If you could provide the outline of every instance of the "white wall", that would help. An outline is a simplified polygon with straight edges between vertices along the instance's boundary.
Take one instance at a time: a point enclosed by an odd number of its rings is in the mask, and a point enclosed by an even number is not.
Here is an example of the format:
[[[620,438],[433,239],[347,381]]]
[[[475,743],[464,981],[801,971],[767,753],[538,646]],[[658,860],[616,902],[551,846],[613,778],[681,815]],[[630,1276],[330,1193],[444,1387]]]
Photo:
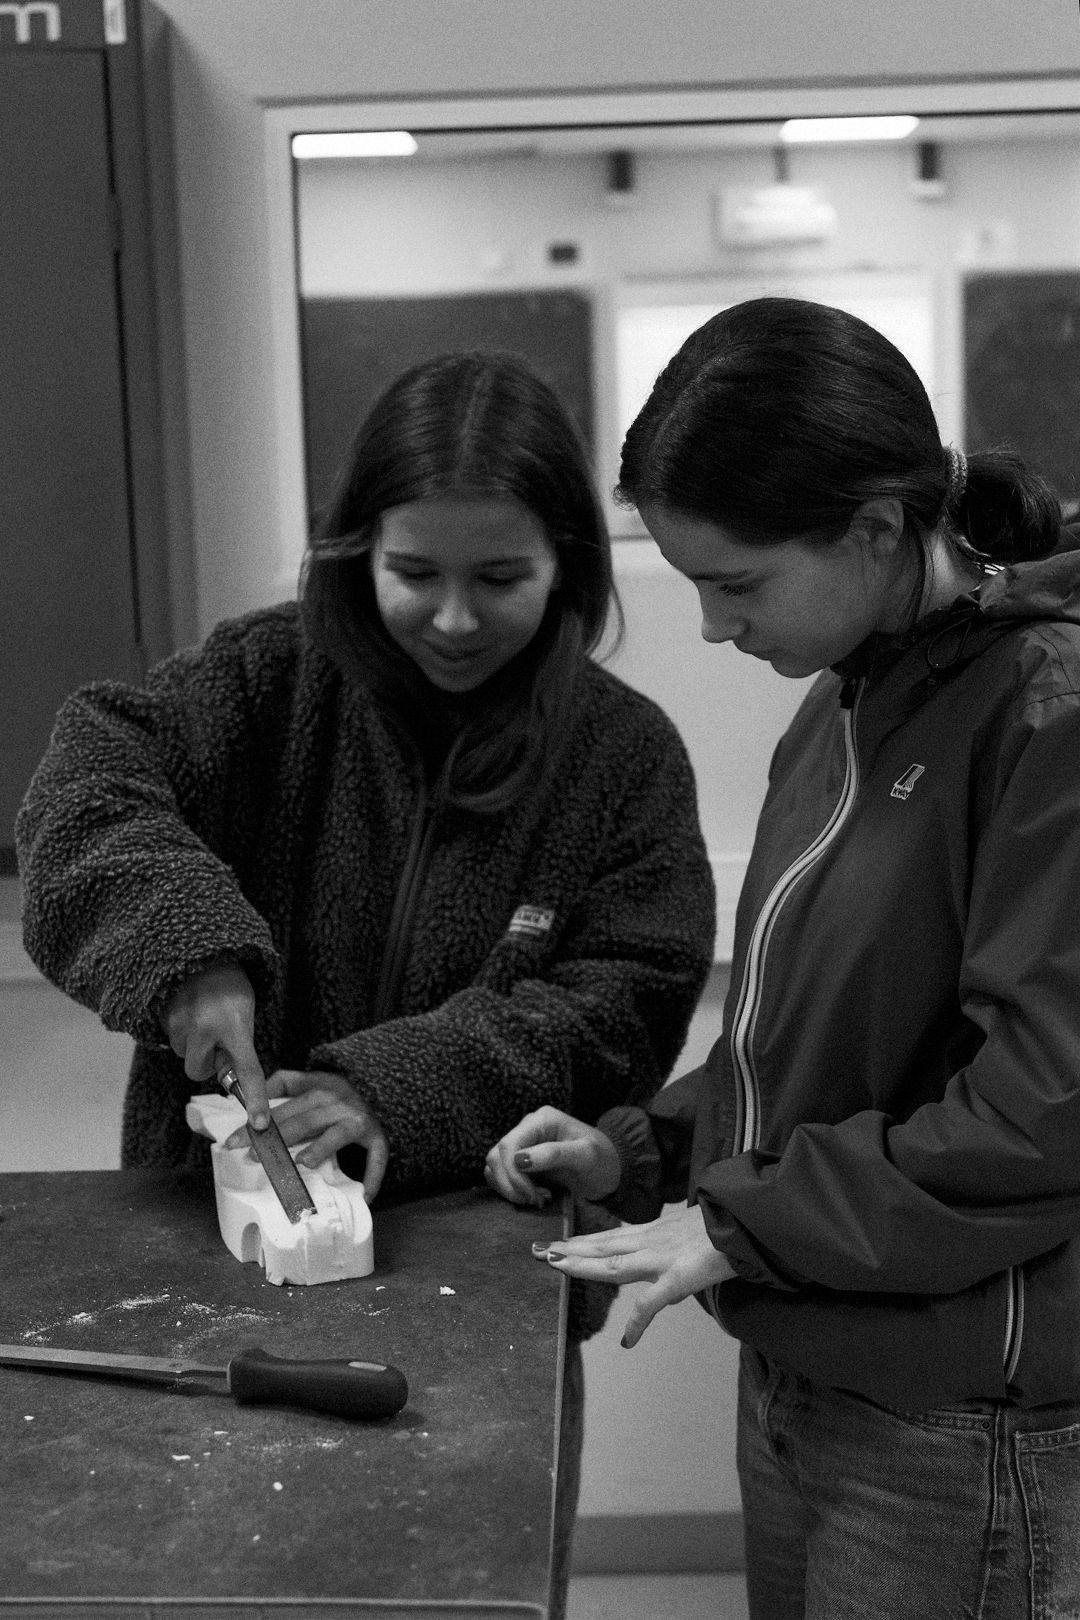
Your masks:
[[[729,962],[733,940],[735,909],[774,746],[809,682],[782,678],[767,665],[739,654],[731,645],[713,646],[700,639],[700,606],[695,588],[666,564],[651,540],[619,542],[618,585],[626,621],[626,639],[607,667],[655,699],[676,722],[688,750],[696,777],[699,810],[717,890],[716,961]]]
[[[752,11],[739,0],[671,0],[661,9],[651,0],[551,0],[541,9],[524,0],[399,0],[393,8],[375,0],[255,0],[155,0],[182,33],[207,74],[253,98],[307,100],[312,98],[609,86],[838,82],[1063,74],[1080,65],[1073,0],[1031,0],[1022,8],[1002,0],[897,0],[887,9],[867,6],[864,0],[800,0],[796,13],[788,0],[758,0]]]
[[[693,1299],[664,1310],[632,1351],[622,1349],[620,1337],[640,1284],[622,1288],[604,1330],[585,1345],[586,1433],[579,1512],[584,1518],[665,1514],[736,1514],[740,1507],[735,1463],[735,1395],[738,1348]],[[716,967],[701,1000],[675,1073],[683,1073],[703,1062],[719,1035],[729,976],[726,967]]]
[[[5,1035],[0,1047],[0,1172],[117,1169],[120,1163],[120,1120],[124,1083],[133,1045],[129,1038],[105,1030],[96,1015],[74,1003],[50,985],[29,973],[18,981],[0,979],[0,1007]]]

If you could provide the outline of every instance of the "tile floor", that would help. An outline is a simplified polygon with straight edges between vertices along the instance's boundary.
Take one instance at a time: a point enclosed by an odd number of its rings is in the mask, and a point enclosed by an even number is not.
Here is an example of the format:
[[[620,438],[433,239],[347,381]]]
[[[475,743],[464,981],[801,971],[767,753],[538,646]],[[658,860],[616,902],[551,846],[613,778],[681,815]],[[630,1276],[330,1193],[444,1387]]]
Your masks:
[[[737,1574],[659,1575],[574,1576],[570,1583],[566,1620],[747,1620],[748,1613],[743,1577]]]

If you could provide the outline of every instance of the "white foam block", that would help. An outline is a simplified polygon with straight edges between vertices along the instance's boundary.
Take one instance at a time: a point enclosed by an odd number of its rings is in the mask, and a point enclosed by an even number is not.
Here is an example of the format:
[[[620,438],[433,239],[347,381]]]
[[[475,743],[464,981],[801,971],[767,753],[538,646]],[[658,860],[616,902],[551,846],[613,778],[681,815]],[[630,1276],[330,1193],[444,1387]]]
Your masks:
[[[297,1167],[315,1203],[316,1212],[302,1215],[297,1223],[290,1222],[251,1147],[225,1148],[224,1142],[247,1118],[245,1109],[235,1098],[210,1094],[191,1098],[185,1114],[191,1130],[212,1138],[211,1152],[219,1226],[227,1248],[239,1261],[262,1263],[269,1283],[307,1285],[369,1275],[374,1267],[372,1220],[362,1184],[344,1175],[333,1156],[316,1168]],[[285,1099],[271,1099],[271,1107]]]

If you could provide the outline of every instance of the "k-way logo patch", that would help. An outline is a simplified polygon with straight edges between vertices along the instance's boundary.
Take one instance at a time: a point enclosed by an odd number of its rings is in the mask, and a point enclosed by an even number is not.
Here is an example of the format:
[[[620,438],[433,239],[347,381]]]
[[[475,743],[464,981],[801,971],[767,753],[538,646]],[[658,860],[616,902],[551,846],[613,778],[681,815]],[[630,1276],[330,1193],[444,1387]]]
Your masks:
[[[891,797],[902,800],[906,800],[912,791],[916,782],[925,771],[925,767],[920,764],[913,764],[894,784],[891,790]]]
[[[525,905],[517,908],[512,917],[507,930],[511,935],[523,935],[536,938],[542,938],[550,932],[554,922],[555,914],[553,910],[535,906]]]

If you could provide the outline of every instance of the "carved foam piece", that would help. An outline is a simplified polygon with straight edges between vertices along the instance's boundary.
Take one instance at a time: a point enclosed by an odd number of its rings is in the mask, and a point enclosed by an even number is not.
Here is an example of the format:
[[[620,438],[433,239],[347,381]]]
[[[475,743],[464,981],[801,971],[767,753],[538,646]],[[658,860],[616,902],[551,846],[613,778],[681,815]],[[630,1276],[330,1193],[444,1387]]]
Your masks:
[[[219,1227],[227,1248],[239,1261],[262,1263],[269,1283],[306,1285],[370,1275],[374,1267],[372,1220],[362,1184],[344,1175],[333,1155],[317,1168],[297,1167],[316,1205],[316,1212],[303,1214],[297,1224],[289,1221],[260,1163],[247,1143],[238,1148],[225,1148],[224,1141],[247,1120],[246,1110],[235,1098],[210,1094],[191,1098],[185,1114],[192,1131],[213,1138],[211,1152]],[[271,1099],[272,1106],[286,1099]]]

